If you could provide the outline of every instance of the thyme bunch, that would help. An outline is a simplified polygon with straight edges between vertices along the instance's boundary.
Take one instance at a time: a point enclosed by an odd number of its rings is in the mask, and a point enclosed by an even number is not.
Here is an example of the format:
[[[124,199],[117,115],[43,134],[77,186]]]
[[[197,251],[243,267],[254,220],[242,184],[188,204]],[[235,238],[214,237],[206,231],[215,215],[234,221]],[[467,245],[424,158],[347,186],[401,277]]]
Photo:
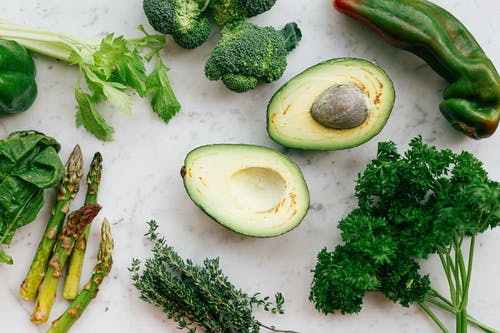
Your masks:
[[[258,308],[277,314],[283,314],[284,299],[282,293],[275,293],[274,302],[270,301],[270,297],[263,297],[258,293],[250,295],[235,287],[224,274],[219,265],[219,258],[205,259],[202,266],[194,264],[191,259],[184,260],[175,252],[174,248],[168,245],[165,239],[158,236],[157,230],[158,226],[155,221],[149,221],[149,231],[145,234],[153,244],[152,257],[147,259],[142,270],[140,260],[133,258],[131,268],[133,285],[139,290],[141,299],[162,309],[166,313],[168,318],[177,322],[179,329],[188,329],[190,333],[195,332],[197,328],[204,328],[206,333],[258,333],[262,327],[275,332],[295,333],[291,331],[282,331],[262,324],[254,316],[253,311]]]

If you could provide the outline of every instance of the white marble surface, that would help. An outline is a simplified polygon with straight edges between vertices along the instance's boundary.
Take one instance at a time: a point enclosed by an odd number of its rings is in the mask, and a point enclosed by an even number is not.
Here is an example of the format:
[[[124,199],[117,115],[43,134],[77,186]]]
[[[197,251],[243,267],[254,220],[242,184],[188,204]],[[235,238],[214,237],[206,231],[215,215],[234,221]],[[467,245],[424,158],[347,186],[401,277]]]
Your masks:
[[[353,194],[354,178],[374,156],[378,140],[393,140],[403,148],[415,135],[422,134],[426,142],[458,151],[465,149],[474,153],[483,161],[492,178],[500,181],[500,133],[481,141],[470,140],[452,129],[439,113],[438,107],[445,82],[418,58],[390,46],[360,24],[334,11],[330,0],[279,0],[271,11],[251,20],[263,24],[281,26],[292,19],[298,22],[303,32],[303,41],[288,57],[289,65],[282,79],[243,95],[230,93],[222,84],[210,82],[203,75],[204,60],[215,43],[217,32],[204,46],[192,51],[182,50],[172,44],[163,57],[171,68],[170,79],[184,108],[167,126],[151,112],[146,102],[134,98],[133,115],[128,117],[114,111],[106,111],[105,116],[116,129],[115,141],[107,143],[100,142],[82,129],[75,128],[73,91],[77,74],[75,68],[37,57],[39,96],[31,110],[17,116],[0,119],[0,138],[20,129],[37,129],[57,138],[62,144],[61,156],[64,161],[75,144],[81,144],[87,164],[96,150],[104,156],[104,170],[99,201],[104,207],[97,220],[105,216],[111,221],[116,245],[113,270],[100,292],[70,332],[177,332],[175,323],[168,321],[161,311],[139,300],[137,291],[132,287],[127,269],[133,257],[146,258],[149,254],[149,248],[143,237],[148,219],[155,219],[161,224],[160,231],[182,255],[200,261],[204,258],[220,256],[222,267],[234,283],[250,293],[258,291],[271,295],[280,290],[285,295],[285,316],[258,315],[264,322],[306,333],[347,332],[438,332],[433,325],[416,307],[403,308],[378,295],[366,296],[364,309],[358,316],[320,315],[307,299],[317,252],[324,246],[332,247],[339,239],[336,222],[354,206]],[[352,56],[376,61],[393,78],[397,96],[395,107],[386,127],[374,140],[354,149],[331,152],[307,152],[286,150],[271,141],[265,130],[265,112],[267,101],[282,83],[307,67],[324,59]],[[311,193],[311,210],[298,228],[280,238],[256,239],[239,236],[219,226],[194,206],[183,190],[179,169],[187,152],[200,144],[234,142],[260,144],[284,151],[301,166]],[[111,31],[131,37],[140,35],[135,29],[138,24],[147,24],[140,1],[17,0],[0,2],[0,17],[20,24],[82,34],[102,36]],[[17,296],[18,287],[30,262],[48,214],[47,204],[35,222],[18,231],[9,251],[16,261],[13,266],[0,265],[0,332],[45,332],[48,325],[36,326],[28,321],[34,303],[22,300]],[[500,328],[500,261],[500,229],[481,235],[478,242],[469,311],[491,326]],[[435,0],[441,5],[450,10],[468,26],[495,64],[500,67],[499,15],[500,2],[489,0],[459,1]],[[88,275],[95,258],[98,233],[98,224],[93,226],[84,276]],[[445,286],[437,262],[433,259],[422,267],[431,273],[432,281],[440,288]],[[51,319],[61,312],[68,304],[58,298]],[[83,202],[83,194],[77,197],[74,207]]]

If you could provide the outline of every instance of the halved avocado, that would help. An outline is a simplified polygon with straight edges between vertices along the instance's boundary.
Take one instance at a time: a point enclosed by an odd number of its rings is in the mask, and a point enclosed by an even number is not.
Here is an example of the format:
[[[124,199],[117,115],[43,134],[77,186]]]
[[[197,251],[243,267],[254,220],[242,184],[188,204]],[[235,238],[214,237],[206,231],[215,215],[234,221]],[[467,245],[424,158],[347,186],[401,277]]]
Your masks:
[[[292,148],[316,150],[334,150],[355,147],[367,141],[379,133],[385,125],[393,107],[395,96],[392,81],[384,71],[374,63],[363,59],[347,58],[330,59],[307,69],[290,80],[275,93],[268,104],[267,115],[267,130],[271,138],[284,146]]]
[[[260,146],[240,144],[216,144],[198,147],[187,154],[181,172],[185,188],[190,198],[197,205],[207,214],[222,225],[240,234],[257,237],[272,237],[288,232],[299,224],[307,213],[309,206],[309,192],[301,171],[298,166],[285,155],[272,149]]]

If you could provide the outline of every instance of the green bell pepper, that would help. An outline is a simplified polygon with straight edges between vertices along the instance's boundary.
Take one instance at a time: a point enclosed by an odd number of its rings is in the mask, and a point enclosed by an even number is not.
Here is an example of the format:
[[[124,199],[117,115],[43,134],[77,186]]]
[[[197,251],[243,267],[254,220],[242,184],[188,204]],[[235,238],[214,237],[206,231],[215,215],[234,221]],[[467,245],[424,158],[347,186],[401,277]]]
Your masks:
[[[0,115],[15,113],[24,111],[32,105],[37,95],[37,87],[35,79],[36,69],[33,59],[26,49],[17,42],[10,40],[0,40]]]
[[[354,18],[363,23],[383,37],[387,41],[395,46],[413,53],[427,62],[436,72],[451,84],[443,91],[444,100],[440,105],[440,111],[453,126],[468,136],[478,139],[488,137],[494,133],[500,120],[500,77],[492,62],[486,55],[472,35],[458,19],[444,9],[428,1],[422,0],[334,0],[334,6],[337,10]]]

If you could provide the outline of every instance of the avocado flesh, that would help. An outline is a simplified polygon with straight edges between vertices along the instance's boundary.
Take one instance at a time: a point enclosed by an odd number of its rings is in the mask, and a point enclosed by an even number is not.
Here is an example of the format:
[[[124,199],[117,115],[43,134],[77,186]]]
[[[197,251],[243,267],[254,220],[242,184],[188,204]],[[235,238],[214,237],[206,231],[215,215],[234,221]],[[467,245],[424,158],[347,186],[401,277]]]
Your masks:
[[[199,147],[191,151],[186,157],[182,172],[184,185],[187,193],[194,203],[198,206],[207,214],[220,224],[240,234],[257,237],[271,237],[283,234],[291,230],[299,224],[307,213],[309,206],[309,192],[301,171],[297,165],[283,154],[272,149],[260,146],[239,144],[215,144]]]
[[[379,133],[385,125],[392,110],[394,103],[395,95],[392,81],[382,69],[373,63],[362,59],[348,58],[330,59],[307,69],[290,80],[275,93],[268,104],[267,115],[267,131],[271,138],[282,145],[291,148],[317,150],[334,150],[355,147],[369,140]],[[311,108],[317,97],[332,86],[344,84],[351,84],[360,88],[366,95],[370,103],[367,119],[360,125],[352,128],[337,129],[324,126],[314,120],[311,114]]]

